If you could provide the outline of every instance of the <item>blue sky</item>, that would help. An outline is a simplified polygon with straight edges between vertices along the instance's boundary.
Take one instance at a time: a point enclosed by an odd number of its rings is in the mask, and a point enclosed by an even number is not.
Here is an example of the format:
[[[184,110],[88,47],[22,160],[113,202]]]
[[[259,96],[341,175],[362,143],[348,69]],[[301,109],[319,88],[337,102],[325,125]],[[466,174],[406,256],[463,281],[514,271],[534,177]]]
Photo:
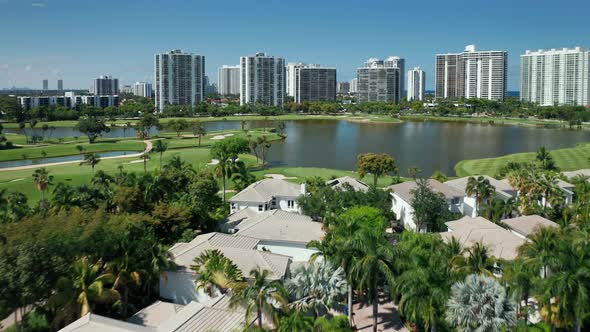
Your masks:
[[[436,53],[459,52],[468,44],[476,44],[479,49],[505,50],[509,52],[509,90],[519,90],[519,56],[527,49],[556,48],[580,46],[590,48],[590,27],[588,20],[590,0],[549,1],[545,0],[397,1],[247,0],[241,1],[111,0],[0,0],[0,88],[14,86],[40,88],[43,77],[50,80],[50,88],[55,88],[57,79],[63,79],[65,88],[88,88],[93,77],[103,74],[119,77],[122,84],[153,79],[153,53],[177,48],[206,55],[206,73],[216,81],[216,67],[225,64],[237,64],[240,56],[262,51],[285,57],[287,61],[301,61],[337,67],[339,80],[349,80],[355,76],[355,71],[367,58],[397,55],[406,58],[406,68],[419,66],[427,71],[427,89],[434,86],[434,57]]]

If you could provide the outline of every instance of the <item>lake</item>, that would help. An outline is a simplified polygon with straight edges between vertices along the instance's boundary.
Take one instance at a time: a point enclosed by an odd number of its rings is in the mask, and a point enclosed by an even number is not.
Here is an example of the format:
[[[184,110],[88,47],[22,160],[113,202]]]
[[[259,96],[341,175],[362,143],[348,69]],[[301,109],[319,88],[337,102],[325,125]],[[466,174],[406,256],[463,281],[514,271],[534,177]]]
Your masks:
[[[267,155],[271,166],[320,167],[350,170],[356,169],[356,159],[358,154],[368,152],[387,153],[395,157],[401,173],[405,175],[408,167],[417,166],[423,170],[422,176],[430,176],[436,169],[450,175],[454,175],[454,165],[461,160],[492,157],[521,152],[536,151],[541,145],[551,149],[572,147],[581,142],[590,142],[590,130],[578,130],[523,127],[521,126],[431,121],[408,121],[401,123],[363,123],[340,120],[314,120],[285,121],[287,140],[274,142]],[[239,129],[241,125],[239,121],[204,122],[207,131]],[[133,129],[114,128],[103,137],[128,137],[136,135]],[[56,128],[51,137],[84,136],[72,128]],[[276,126],[276,121],[247,121],[247,127],[252,128],[267,126]]]

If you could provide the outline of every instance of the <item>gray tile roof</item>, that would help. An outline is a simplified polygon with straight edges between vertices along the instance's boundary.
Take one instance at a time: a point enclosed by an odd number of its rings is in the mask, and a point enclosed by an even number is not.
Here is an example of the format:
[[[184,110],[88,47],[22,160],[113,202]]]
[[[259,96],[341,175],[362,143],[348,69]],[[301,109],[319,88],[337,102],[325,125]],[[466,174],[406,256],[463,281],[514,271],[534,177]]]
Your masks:
[[[263,269],[267,269],[271,271],[270,279],[280,279],[284,277],[288,269],[290,262],[290,257],[257,250],[258,239],[242,236],[232,235],[220,233],[209,233],[197,236],[194,240],[188,243],[178,243],[168,250],[172,256],[174,263],[181,269],[186,270],[190,270],[190,266],[193,265],[193,260],[206,250],[214,249],[218,250],[235,263],[242,272],[244,276],[248,276],[251,270],[259,267]]]
[[[446,223],[450,231],[441,233],[440,234],[444,242],[449,242],[453,237],[460,241],[464,248],[473,246],[477,242],[482,242],[489,250],[491,256],[498,258],[509,260],[516,258],[518,247],[525,243],[524,239],[482,217],[470,217],[466,216],[458,220],[452,221]]]
[[[441,193],[448,199],[464,197],[464,193],[450,186],[433,179],[428,179],[427,181],[429,186],[433,191]],[[394,193],[405,201],[409,203],[412,201],[413,197],[411,191],[417,187],[417,183],[413,181],[409,181],[386,187]]]
[[[231,202],[247,202],[262,203],[271,201],[273,197],[279,196],[284,197],[291,197],[295,198],[301,195],[301,185],[278,179],[263,179],[265,180],[258,181],[252,184],[228,200]]]
[[[500,195],[507,197],[514,197],[516,194],[516,190],[507,182],[501,181],[487,175],[482,176],[489,181],[491,185],[495,187],[496,192]],[[463,177],[461,178],[455,179],[444,182],[444,184],[451,186],[461,192],[467,197],[466,190],[467,184],[470,177]],[[479,176],[472,176],[476,178]]]
[[[501,222],[505,224],[510,228],[516,232],[526,237],[527,237],[533,233],[538,229],[544,227],[549,227],[558,228],[559,225],[550,220],[545,218],[538,215],[530,215],[528,216],[521,216],[519,217],[501,220]]]
[[[349,176],[343,176],[326,182],[327,185],[331,186],[336,189],[345,189],[344,184],[348,184],[353,187],[355,191],[359,191],[366,192],[369,190],[369,185],[353,177]]]
[[[261,240],[274,241],[282,241],[302,243],[307,243],[313,240],[319,240],[324,234],[321,223],[312,221],[311,217],[278,209],[258,213],[252,217],[245,219],[233,228],[238,230],[237,235],[245,236]]]

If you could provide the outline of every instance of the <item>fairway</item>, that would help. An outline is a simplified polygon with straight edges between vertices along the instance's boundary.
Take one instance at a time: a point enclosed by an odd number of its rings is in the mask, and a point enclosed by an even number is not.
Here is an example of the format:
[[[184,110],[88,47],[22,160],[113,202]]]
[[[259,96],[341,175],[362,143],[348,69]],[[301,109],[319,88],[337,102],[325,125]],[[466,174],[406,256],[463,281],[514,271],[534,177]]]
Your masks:
[[[494,176],[504,166],[510,162],[535,162],[536,152],[528,152],[508,155],[494,158],[479,159],[473,160],[464,160],[458,163],[455,167],[456,174],[460,177],[474,175],[480,175],[484,174]],[[568,148],[552,150],[550,152],[561,171],[567,171],[576,170],[586,168],[590,168],[590,143],[580,144],[573,148]]]

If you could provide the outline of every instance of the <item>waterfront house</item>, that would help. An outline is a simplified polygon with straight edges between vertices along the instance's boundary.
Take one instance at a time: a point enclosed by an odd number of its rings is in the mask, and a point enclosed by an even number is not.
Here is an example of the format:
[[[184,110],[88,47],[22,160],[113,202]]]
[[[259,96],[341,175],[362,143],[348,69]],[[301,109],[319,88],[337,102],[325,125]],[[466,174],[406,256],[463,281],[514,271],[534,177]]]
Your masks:
[[[475,196],[469,196],[466,192],[467,184],[470,177],[463,177],[461,178],[455,179],[444,182],[444,184],[451,186],[464,194],[463,205],[463,215],[474,217],[478,215],[476,210],[477,204]],[[496,197],[506,201],[512,198],[517,198],[517,190],[512,187],[509,183],[495,179],[487,175],[483,175],[495,189],[496,193]],[[479,176],[472,176],[476,178]]]
[[[299,212],[299,208],[297,204],[297,199],[305,193],[305,184],[300,185],[279,179],[265,179],[257,182],[250,185],[246,188],[229,199],[230,207],[230,213],[234,213],[243,209],[249,209],[258,212],[262,212],[270,210],[278,209],[295,212]]]
[[[392,204],[392,210],[396,215],[399,222],[403,224],[405,228],[420,231],[428,231],[425,229],[417,229],[417,226],[414,220],[414,211],[412,207],[413,195],[412,191],[417,188],[417,183],[414,181],[408,181],[387,187],[387,189],[391,190]],[[427,182],[430,188],[435,192],[442,194],[448,203],[450,212],[463,213],[463,201],[465,194],[458,190],[450,186],[433,179],[428,179]]]

